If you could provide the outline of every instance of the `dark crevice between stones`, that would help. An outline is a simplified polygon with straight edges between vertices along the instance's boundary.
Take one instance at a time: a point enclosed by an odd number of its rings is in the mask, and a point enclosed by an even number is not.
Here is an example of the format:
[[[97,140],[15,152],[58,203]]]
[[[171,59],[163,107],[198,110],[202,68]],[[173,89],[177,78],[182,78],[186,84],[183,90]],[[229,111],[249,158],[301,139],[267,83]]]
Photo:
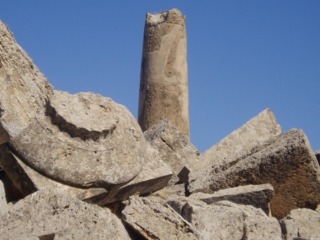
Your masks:
[[[47,101],[45,105],[46,110],[45,115],[51,118],[51,122],[58,127],[60,131],[68,133],[72,138],[76,138],[77,137],[85,141],[90,139],[94,141],[98,141],[101,138],[105,138],[109,135],[112,134],[116,127],[116,125],[114,125],[109,129],[104,130],[100,132],[98,131],[90,131],[84,128],[78,127],[73,124],[68,122],[61,116],[56,112],[55,108],[51,106],[50,101]]]

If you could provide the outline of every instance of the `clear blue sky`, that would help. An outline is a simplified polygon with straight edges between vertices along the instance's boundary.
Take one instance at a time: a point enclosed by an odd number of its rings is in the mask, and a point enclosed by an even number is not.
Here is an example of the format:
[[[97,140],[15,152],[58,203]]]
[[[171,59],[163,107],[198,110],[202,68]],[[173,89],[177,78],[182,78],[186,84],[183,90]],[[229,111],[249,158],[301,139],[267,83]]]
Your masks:
[[[15,35],[18,42],[28,53],[53,85],[57,89],[71,92],[88,91],[95,92],[111,98],[127,107],[137,117],[138,94],[144,23],[146,12],[157,12],[178,7],[187,17],[191,139],[194,145],[202,152],[204,151],[267,107],[272,109],[284,131],[294,128],[302,128],[308,137],[314,150],[320,149],[320,0],[269,0],[223,1],[205,0],[201,1],[147,0],[128,1],[78,0],[53,1],[35,0],[0,0],[0,19],[8,25]]]

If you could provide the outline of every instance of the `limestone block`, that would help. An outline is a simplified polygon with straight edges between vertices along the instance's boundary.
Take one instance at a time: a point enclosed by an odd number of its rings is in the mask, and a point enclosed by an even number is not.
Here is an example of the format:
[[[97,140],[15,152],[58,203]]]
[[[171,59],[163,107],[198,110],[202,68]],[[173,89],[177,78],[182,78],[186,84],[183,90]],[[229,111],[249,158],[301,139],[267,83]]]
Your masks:
[[[185,16],[177,9],[172,9],[168,11],[155,14],[147,14],[145,23],[144,38],[142,61],[140,87],[139,108],[138,121],[143,131],[147,130],[153,125],[157,124],[160,120],[167,119],[180,130],[183,135],[189,135],[189,111],[188,88],[187,46]]]
[[[151,194],[149,197],[154,197],[159,198],[165,201],[167,201],[172,198],[176,198],[178,196],[185,196],[185,185],[183,184],[178,184],[176,185],[171,185],[161,189]]]
[[[167,120],[162,120],[157,124],[153,126],[144,132],[145,137],[149,143],[159,151],[161,159],[170,166],[174,174],[171,182],[174,183],[178,182],[178,174],[182,171],[183,167],[188,166],[196,165],[198,161],[200,153],[198,151],[190,142],[188,137],[180,133],[180,131]],[[181,183],[182,182],[186,181],[187,176],[183,176],[184,179],[180,179]]]
[[[270,109],[266,109],[260,113],[223,139],[220,142],[209,149],[200,157],[200,161],[198,165],[197,169],[201,169],[210,168],[211,165],[223,165],[237,158],[247,156],[253,153],[262,145],[267,141],[273,138],[281,133],[281,128],[279,124],[278,124],[274,115]],[[190,177],[192,179],[196,179],[191,172]],[[195,186],[196,181],[192,182]],[[199,175],[196,172],[195,175]]]
[[[43,107],[48,98],[52,92],[52,88],[45,77],[33,63],[32,60],[16,42],[13,35],[4,23],[0,21],[0,105],[0,144],[7,142],[9,138],[13,138],[20,134],[34,119],[37,114]]]
[[[227,188],[252,184],[260,184],[269,183],[275,188],[274,196],[271,201],[271,208],[273,216],[278,218],[282,218],[288,214],[292,209],[305,207],[315,209],[320,201],[320,175],[319,166],[307,138],[302,130],[292,130],[282,134],[267,143],[253,154],[244,158],[235,159],[226,165],[207,168],[206,174],[202,173],[198,177],[201,181],[202,185],[197,184],[197,189],[194,184],[190,183],[191,187],[190,192],[201,192],[212,193],[218,190]]]
[[[141,170],[143,159],[143,147],[144,137],[139,127],[134,118],[126,108],[114,102],[110,99],[95,94],[87,93],[71,94],[56,91],[46,106],[46,114],[36,116],[34,121],[20,134],[10,141],[10,143],[21,158],[34,168],[45,175],[58,181],[79,187],[100,187],[109,188],[110,186],[127,182],[133,179]]]
[[[303,208],[304,209],[295,209],[291,211],[289,215],[282,219],[281,219],[280,223],[282,228],[285,240],[293,239],[297,238],[315,240],[320,239],[320,213],[312,210]]]
[[[3,182],[0,179],[0,217],[4,216],[7,213],[8,209],[6,198],[4,186]]]
[[[279,223],[275,218],[269,217],[261,210],[249,205],[240,205],[226,201],[217,202],[209,205],[203,202],[188,198],[177,198],[179,199],[169,201],[168,204],[179,213],[188,221],[189,221],[200,234],[203,239],[251,239],[253,240],[258,239],[281,239],[281,231]]]
[[[26,164],[14,154],[10,150],[7,146],[3,145],[0,148],[0,165],[2,164],[4,170],[6,174],[23,196],[26,196],[38,190],[54,189],[59,193],[63,193],[80,199],[84,199],[101,194],[107,192],[107,190],[103,188],[88,188],[90,189],[77,188],[67,185],[61,183],[53,180],[41,174]]]
[[[154,192],[167,186],[173,174],[171,170],[168,165],[163,162],[159,156],[158,152],[145,142],[145,152],[143,153],[148,161],[146,161],[137,177],[136,177],[131,181],[125,184],[116,186],[111,188],[109,192],[90,198],[86,199],[86,201],[95,203],[100,205],[104,205],[118,201],[126,200],[129,196],[134,195],[142,195]]]
[[[263,184],[259,185],[248,185],[225,189],[217,191],[212,194],[201,193],[201,192],[190,195],[190,198],[198,199],[207,203],[207,204],[211,204],[220,201],[225,200],[233,202],[238,204],[251,205],[257,208],[261,208],[268,216],[270,213],[269,205],[273,195],[274,189],[271,184]]]
[[[153,240],[154,239],[166,239],[170,240],[177,239],[201,239],[197,233],[190,225],[190,224],[183,220],[177,213],[167,206],[164,206],[158,202],[147,198],[141,198],[134,196],[129,198],[129,203],[124,209],[122,213],[124,221],[132,228],[143,236],[143,239]]]
[[[4,24],[0,22],[0,143],[9,142],[10,146],[23,161],[41,173],[57,181],[79,187],[99,187],[108,188],[115,185],[127,183],[135,177],[140,171],[144,162],[143,145],[145,141],[140,127],[133,116],[125,107],[118,104],[109,99],[96,94],[88,93],[70,94],[54,90],[32,61],[15,41],[13,35]]]
[[[27,239],[33,237],[42,237],[42,239],[46,236],[54,236],[54,239],[126,239],[130,239],[125,229],[120,220],[107,209],[104,209],[98,206],[88,204],[82,201],[63,195],[58,194],[51,191],[39,191],[17,202],[9,211],[7,215],[0,220],[0,235],[3,240],[19,239],[23,235]]]

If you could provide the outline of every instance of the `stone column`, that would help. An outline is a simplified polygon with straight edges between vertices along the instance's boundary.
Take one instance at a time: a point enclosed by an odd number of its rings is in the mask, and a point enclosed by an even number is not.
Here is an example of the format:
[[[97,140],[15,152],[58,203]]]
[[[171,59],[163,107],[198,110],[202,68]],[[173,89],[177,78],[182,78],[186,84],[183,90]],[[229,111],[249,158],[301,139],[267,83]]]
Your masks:
[[[168,11],[155,14],[147,14],[145,24],[140,86],[139,111],[138,120],[143,132],[161,120],[167,119],[179,129],[183,135],[189,135],[189,113],[188,90],[187,46],[185,17],[178,9],[173,9]]]

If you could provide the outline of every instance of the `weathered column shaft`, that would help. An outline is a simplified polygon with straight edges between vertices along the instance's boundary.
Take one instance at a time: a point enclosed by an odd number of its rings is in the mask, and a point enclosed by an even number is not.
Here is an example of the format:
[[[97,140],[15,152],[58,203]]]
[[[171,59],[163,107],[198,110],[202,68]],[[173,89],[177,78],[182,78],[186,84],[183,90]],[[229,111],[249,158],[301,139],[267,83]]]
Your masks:
[[[173,9],[166,12],[155,14],[147,14],[144,33],[144,39],[140,87],[139,112],[138,121],[143,131],[156,124],[161,120],[166,119],[176,126],[183,134],[189,135],[189,113],[188,90],[187,44],[186,34],[185,17],[178,9]]]

